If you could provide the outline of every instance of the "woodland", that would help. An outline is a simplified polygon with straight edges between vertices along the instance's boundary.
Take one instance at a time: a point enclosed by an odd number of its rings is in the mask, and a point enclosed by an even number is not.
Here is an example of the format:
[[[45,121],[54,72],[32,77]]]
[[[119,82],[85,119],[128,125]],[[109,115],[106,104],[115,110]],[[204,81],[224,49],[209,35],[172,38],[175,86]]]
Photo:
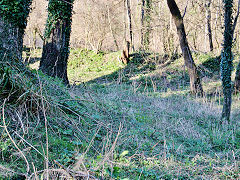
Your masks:
[[[27,180],[51,179],[72,180],[84,179],[95,180],[114,179],[118,180],[203,179],[240,179],[240,22],[239,18],[240,8],[240,0],[10,0],[0,0],[0,179]]]

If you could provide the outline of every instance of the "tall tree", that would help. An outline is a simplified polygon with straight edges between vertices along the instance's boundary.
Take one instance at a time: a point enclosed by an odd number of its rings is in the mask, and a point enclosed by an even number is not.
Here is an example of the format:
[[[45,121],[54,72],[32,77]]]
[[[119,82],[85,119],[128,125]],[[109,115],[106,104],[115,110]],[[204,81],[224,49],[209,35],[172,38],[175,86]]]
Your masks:
[[[222,120],[226,120],[229,121],[230,117],[231,110],[232,96],[232,87],[231,74],[233,65],[232,64],[233,58],[232,51],[233,35],[232,37],[233,31],[233,24],[232,19],[233,19],[232,15],[233,9],[233,0],[224,0],[224,29],[224,36],[223,49],[221,55],[221,75],[223,90],[224,99],[223,104],[222,116]]]
[[[0,3],[0,50],[1,60],[10,62],[14,62],[18,61],[18,63],[20,63],[22,58],[23,40],[24,31],[26,27],[27,23],[27,18],[29,14],[30,10],[30,7],[32,0],[1,0]]]
[[[211,6],[212,0],[206,0],[205,4],[206,12],[206,37],[204,38],[208,39],[209,43],[210,52],[211,51],[213,51],[213,41],[212,36],[211,21]]]
[[[72,17],[73,1],[75,0],[49,0],[48,11],[48,17],[46,26],[45,31],[45,40],[43,48],[42,57],[40,64],[40,70],[49,75],[55,77],[61,78],[65,84],[69,84],[67,73],[67,62],[69,54],[69,47],[71,28]]]
[[[144,49],[149,50],[150,39],[151,23],[151,0],[142,0],[141,9],[141,40],[141,45]]]
[[[190,79],[190,89],[193,94],[203,94],[203,90],[202,88],[200,76],[199,76],[197,68],[193,60],[191,52],[187,41],[183,19],[181,15],[180,11],[175,1],[176,0],[167,0],[167,3],[173,18],[177,29],[177,33],[179,38],[180,44],[184,59],[186,67],[187,67]]]
[[[129,24],[129,28],[130,42],[133,52],[134,50],[133,37],[132,22],[132,18],[131,7],[130,0],[126,0],[127,11]]]
[[[234,89],[235,87],[235,92],[238,93],[240,92],[240,61],[237,67],[235,78]]]
[[[240,61],[237,67],[235,78],[234,89],[235,87],[235,92],[238,93],[240,92]],[[239,16],[240,10],[240,0],[238,0],[238,7],[237,14],[234,20],[233,27],[233,32],[234,34],[235,27],[236,29],[237,21]],[[233,34],[231,35],[233,36]]]

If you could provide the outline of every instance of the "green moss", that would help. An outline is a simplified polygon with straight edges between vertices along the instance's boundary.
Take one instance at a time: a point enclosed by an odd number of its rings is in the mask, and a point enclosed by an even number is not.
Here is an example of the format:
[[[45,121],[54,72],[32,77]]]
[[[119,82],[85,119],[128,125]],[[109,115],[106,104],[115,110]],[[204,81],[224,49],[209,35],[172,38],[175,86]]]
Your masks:
[[[20,31],[22,31],[26,28],[27,22],[27,18],[29,14],[30,10],[30,6],[32,2],[32,0],[1,0],[0,3],[0,13],[4,20],[13,24],[18,27],[19,27]]]
[[[71,21],[67,24],[71,24],[72,18],[72,12],[73,4],[74,0],[58,1],[60,0],[49,0],[48,11],[48,17],[46,26],[45,31],[45,38],[49,38],[51,34],[53,29],[54,29],[57,22],[63,22],[64,20]],[[64,31],[71,31],[71,27],[67,27]],[[68,34],[70,35],[70,33],[66,33]],[[66,38],[70,38],[70,37],[66,37]],[[68,47],[67,45],[66,47]]]

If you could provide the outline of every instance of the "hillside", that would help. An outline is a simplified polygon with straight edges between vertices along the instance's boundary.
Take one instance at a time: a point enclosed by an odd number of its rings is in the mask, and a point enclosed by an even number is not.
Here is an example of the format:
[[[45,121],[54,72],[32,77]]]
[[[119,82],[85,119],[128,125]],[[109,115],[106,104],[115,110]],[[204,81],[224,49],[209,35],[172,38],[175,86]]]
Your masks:
[[[19,92],[11,95],[12,99],[1,106],[2,112],[1,132],[0,178],[5,179],[11,177],[17,179],[26,175],[30,179],[46,177],[49,175],[50,179],[59,179],[61,174],[62,179],[89,177],[93,179],[149,179],[239,179],[240,152],[239,95],[235,95],[231,123],[220,126],[219,122],[221,110],[222,94],[218,67],[215,62],[219,59],[209,54],[195,54],[194,56],[203,76],[204,97],[193,97],[189,92],[189,83],[187,74],[183,65],[182,56],[176,56],[175,62],[165,67],[162,65],[168,61],[167,57],[156,54],[137,52],[132,55],[131,62],[127,67],[118,60],[119,52],[95,54],[91,51],[75,49],[71,51],[68,67],[68,75],[72,85],[66,88],[60,81],[49,78],[37,71],[31,70],[35,75],[32,79],[24,72],[13,71],[14,67],[10,67],[9,73],[1,76],[1,82],[10,82],[9,86],[0,86],[13,89],[11,92]],[[37,69],[40,50],[31,55],[29,67]],[[48,160],[49,167],[45,166]],[[11,82],[6,79],[13,79]]]

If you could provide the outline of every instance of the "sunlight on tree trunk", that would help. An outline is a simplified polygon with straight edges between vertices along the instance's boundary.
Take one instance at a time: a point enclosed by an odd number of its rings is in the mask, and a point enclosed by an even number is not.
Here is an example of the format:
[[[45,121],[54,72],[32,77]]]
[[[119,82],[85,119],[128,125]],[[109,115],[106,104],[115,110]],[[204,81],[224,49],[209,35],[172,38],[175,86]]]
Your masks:
[[[151,0],[142,0],[141,11],[141,47],[146,50],[149,50],[150,42],[151,20]]]
[[[130,1],[132,0],[126,0],[127,6],[127,11],[129,24],[129,28],[130,42],[132,49],[133,52],[134,50],[133,37],[132,22],[132,20],[131,8]]]
[[[42,58],[40,62],[40,69],[49,76],[61,78],[65,84],[69,84],[67,73],[67,62],[69,54],[69,45],[71,29],[72,16],[73,0],[64,1],[50,0],[48,10],[48,18],[46,27],[45,32],[45,37],[46,39],[43,47]]]
[[[176,0],[167,0],[167,3],[173,18],[177,29],[177,33],[179,38],[180,44],[182,51],[186,67],[188,68],[188,71],[190,79],[190,89],[193,94],[198,94],[202,95],[203,93],[202,85],[201,84],[201,80],[198,74],[197,68],[193,60],[192,55],[186,38],[185,27],[184,29],[183,19],[181,15],[180,11],[175,1]]]
[[[210,51],[212,52],[213,50],[213,43],[212,36],[211,21],[211,8],[210,10],[211,6],[212,0],[206,0],[206,5],[205,3],[206,11],[206,37],[204,38],[208,39]],[[206,47],[208,47],[207,44]]]

